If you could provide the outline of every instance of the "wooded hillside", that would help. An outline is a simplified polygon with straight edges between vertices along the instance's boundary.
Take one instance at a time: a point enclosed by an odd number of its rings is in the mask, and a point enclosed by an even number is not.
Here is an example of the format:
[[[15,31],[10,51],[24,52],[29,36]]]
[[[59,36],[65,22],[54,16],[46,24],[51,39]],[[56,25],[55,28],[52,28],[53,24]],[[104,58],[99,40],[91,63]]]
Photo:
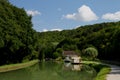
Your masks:
[[[94,60],[96,57],[97,55],[97,58],[107,60],[113,60],[120,61],[119,55],[120,51],[120,21],[118,22],[113,22],[103,23],[91,25],[82,26],[76,29],[59,31],[40,32],[36,32],[32,27],[33,26],[31,20],[32,17],[27,15],[27,14],[23,8],[18,8],[15,6],[11,4],[10,4],[8,0],[0,0],[0,65],[6,64],[17,63],[27,61],[38,58],[42,60],[43,59],[47,59],[51,58],[55,59],[61,57],[62,57],[62,52],[66,50],[73,51],[77,52],[78,53],[84,58],[84,57],[90,59],[90,60]],[[97,52],[92,54],[92,50],[94,50],[93,52]]]
[[[120,22],[110,22],[106,23],[103,23],[91,25],[82,26],[76,29],[70,30],[65,30],[58,32],[60,31],[46,32],[39,33],[39,36],[42,43],[42,40],[44,40],[44,43],[48,43],[46,42],[52,43],[57,42],[58,44],[56,46],[54,51],[53,52],[58,48],[61,48],[63,50],[80,50],[81,56],[82,54],[86,48],[91,47],[95,47],[98,51],[99,52],[98,57],[99,59],[114,60],[120,61],[119,57],[120,49]]]
[[[34,55],[38,53],[35,51],[37,39],[36,38],[36,32],[32,29],[31,16],[28,16],[23,8],[22,9],[18,8],[17,7],[12,5],[13,4],[10,4],[8,0],[0,0],[0,65],[5,64],[16,63],[21,62],[25,60],[29,60],[34,58],[38,56]]]

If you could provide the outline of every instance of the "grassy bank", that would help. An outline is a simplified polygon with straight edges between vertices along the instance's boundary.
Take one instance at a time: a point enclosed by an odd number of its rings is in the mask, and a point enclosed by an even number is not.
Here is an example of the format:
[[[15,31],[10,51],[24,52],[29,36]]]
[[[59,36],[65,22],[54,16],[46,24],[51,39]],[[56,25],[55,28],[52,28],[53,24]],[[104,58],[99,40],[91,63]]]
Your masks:
[[[111,70],[109,66],[105,65],[102,65],[105,67],[102,67],[98,73],[96,78],[94,79],[97,80],[106,80],[107,75]]]
[[[106,77],[108,73],[109,73],[111,69],[110,70],[110,66],[106,65],[105,64],[101,62],[89,61],[83,61],[82,63],[86,64],[90,64],[93,68],[94,67],[97,72],[97,75],[95,79],[93,80],[106,80]]]
[[[12,64],[8,65],[0,66],[0,72],[5,72],[19,69],[25,68],[33,65],[39,62],[39,60],[33,60],[28,62],[22,63]]]

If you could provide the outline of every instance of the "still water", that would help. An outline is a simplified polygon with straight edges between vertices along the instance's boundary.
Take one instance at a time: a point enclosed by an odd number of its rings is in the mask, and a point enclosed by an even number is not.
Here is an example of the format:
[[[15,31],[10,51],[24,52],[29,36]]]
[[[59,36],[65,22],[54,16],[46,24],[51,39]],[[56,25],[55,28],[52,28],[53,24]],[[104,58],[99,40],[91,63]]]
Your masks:
[[[1,73],[0,74],[0,80],[92,80],[94,79],[96,75],[96,71],[94,70],[95,69],[87,65],[83,64],[78,64],[80,65],[74,64],[75,65],[68,63],[48,62],[41,62],[43,63],[39,63],[27,68],[22,69],[18,70],[12,71]]]

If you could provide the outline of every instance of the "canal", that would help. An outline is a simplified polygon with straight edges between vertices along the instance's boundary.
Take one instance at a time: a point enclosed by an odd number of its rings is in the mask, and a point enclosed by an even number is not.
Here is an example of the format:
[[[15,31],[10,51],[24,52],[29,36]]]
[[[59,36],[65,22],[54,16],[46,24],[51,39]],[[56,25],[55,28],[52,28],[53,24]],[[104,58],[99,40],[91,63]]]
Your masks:
[[[0,80],[93,80],[96,76],[96,72],[94,68],[88,65],[82,64],[74,64],[68,63],[52,62],[40,62],[40,63],[33,65],[33,66],[22,69],[17,70],[13,71],[6,72],[0,73]]]

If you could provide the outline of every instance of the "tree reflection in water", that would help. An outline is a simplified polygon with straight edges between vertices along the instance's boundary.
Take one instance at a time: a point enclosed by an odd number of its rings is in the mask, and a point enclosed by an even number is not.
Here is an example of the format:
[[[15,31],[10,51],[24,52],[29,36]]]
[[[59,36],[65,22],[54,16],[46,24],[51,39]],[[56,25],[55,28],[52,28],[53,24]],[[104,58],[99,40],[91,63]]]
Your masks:
[[[82,69],[82,64],[72,64],[68,62],[65,62],[64,65],[64,70],[68,70],[79,71]]]

